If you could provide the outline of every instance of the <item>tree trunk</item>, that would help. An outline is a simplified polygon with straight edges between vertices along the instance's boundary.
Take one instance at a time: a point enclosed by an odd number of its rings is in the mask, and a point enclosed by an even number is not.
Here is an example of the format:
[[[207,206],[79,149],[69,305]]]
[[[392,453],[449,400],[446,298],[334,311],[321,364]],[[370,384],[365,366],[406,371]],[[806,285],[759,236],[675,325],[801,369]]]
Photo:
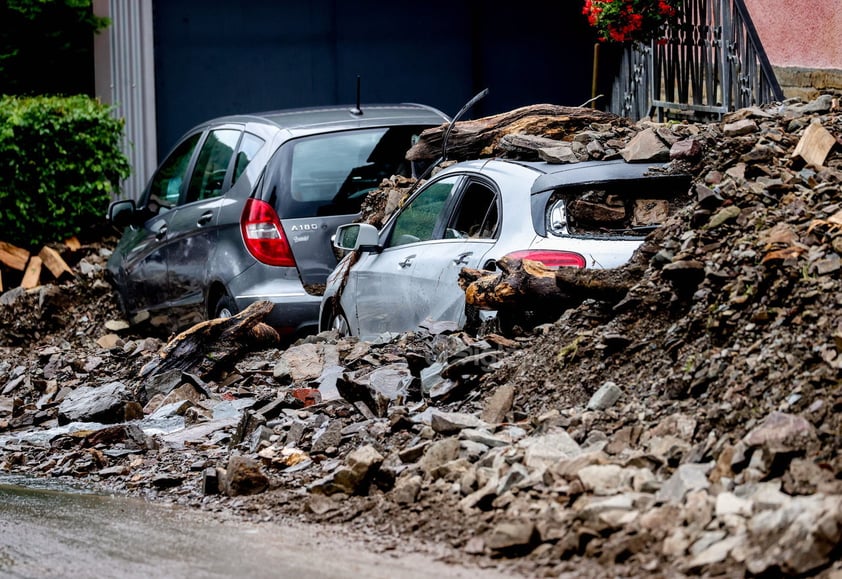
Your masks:
[[[497,262],[498,272],[465,268],[460,272],[459,284],[466,294],[466,303],[482,310],[532,310],[554,306],[570,307],[588,298],[611,302],[619,302],[642,275],[642,266],[634,263],[619,269],[606,270],[569,268],[551,269],[536,261],[504,258]]]
[[[447,158],[460,160],[501,155],[505,150],[499,146],[500,139],[505,135],[514,134],[539,135],[547,139],[564,140],[593,123],[629,124],[628,120],[613,114],[586,107],[573,107],[545,104],[537,104],[520,108],[504,113],[474,120],[456,122],[449,136]],[[407,159],[415,161],[420,160],[433,160],[440,157],[443,137],[447,129],[447,124],[422,131],[419,141],[407,152]]]

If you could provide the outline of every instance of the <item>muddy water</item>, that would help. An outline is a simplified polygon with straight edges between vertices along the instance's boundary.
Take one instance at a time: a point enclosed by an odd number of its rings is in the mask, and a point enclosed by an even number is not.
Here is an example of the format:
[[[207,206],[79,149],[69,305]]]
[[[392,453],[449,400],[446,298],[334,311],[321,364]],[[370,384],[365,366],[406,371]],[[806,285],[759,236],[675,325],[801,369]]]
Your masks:
[[[204,513],[128,499],[0,484],[0,577],[27,578],[196,578],[235,577],[310,579],[340,577],[400,578],[431,577],[495,577],[489,571],[454,567],[422,554],[399,556],[373,553],[362,545],[309,525],[244,524],[217,520]]]

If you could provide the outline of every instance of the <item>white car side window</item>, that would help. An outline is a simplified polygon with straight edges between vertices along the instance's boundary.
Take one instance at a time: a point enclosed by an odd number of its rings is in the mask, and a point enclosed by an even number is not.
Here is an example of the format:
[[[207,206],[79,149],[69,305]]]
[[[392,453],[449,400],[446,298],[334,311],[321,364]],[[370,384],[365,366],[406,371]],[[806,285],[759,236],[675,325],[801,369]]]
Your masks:
[[[417,195],[402,211],[396,218],[389,241],[386,243],[386,247],[393,247],[432,239],[443,212],[460,181],[460,177],[449,177],[436,182],[428,186]]]

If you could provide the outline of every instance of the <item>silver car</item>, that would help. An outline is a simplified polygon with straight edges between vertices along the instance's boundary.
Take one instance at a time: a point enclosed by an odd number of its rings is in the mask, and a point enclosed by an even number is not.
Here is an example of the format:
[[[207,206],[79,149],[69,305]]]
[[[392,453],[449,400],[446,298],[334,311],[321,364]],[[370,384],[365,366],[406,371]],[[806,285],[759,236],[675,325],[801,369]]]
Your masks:
[[[647,164],[627,164],[623,160],[586,162],[565,165],[495,159],[461,162],[444,169],[418,189],[378,232],[371,224],[345,224],[337,229],[334,245],[348,253],[329,277],[321,306],[320,327],[368,339],[384,332],[397,332],[415,329],[422,321],[455,321],[461,327],[466,321],[465,295],[456,282],[463,267],[493,270],[497,260],[507,255],[539,261],[548,266],[612,268],[626,263],[647,234],[670,213],[670,200],[688,191],[690,182],[688,175],[673,175]]]
[[[284,335],[296,335],[316,330],[322,289],[337,260],[329,239],[338,225],[354,221],[367,191],[377,187],[385,176],[414,174],[417,168],[405,160],[405,154],[423,129],[443,124],[449,118],[434,108],[413,104],[354,107],[319,107],[213,119],[189,131],[160,165],[137,203],[131,199],[111,203],[108,216],[112,224],[126,229],[106,268],[122,307],[129,316],[145,310],[167,320],[169,329],[182,328],[203,319],[233,315],[253,302],[267,299],[275,304],[268,321]]]

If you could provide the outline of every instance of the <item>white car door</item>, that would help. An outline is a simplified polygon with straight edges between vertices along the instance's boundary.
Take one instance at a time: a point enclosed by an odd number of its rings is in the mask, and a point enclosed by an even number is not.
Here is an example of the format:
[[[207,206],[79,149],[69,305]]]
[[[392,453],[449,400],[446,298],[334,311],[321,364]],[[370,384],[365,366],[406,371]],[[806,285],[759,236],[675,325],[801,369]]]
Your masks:
[[[370,337],[386,331],[398,332],[413,329],[425,318],[436,298],[437,273],[425,267],[419,268],[418,264],[429,249],[430,241],[441,237],[449,208],[462,178],[455,176],[436,181],[421,189],[400,211],[384,230],[383,252],[365,254],[352,270],[355,311],[352,315],[356,315],[360,336]]]

